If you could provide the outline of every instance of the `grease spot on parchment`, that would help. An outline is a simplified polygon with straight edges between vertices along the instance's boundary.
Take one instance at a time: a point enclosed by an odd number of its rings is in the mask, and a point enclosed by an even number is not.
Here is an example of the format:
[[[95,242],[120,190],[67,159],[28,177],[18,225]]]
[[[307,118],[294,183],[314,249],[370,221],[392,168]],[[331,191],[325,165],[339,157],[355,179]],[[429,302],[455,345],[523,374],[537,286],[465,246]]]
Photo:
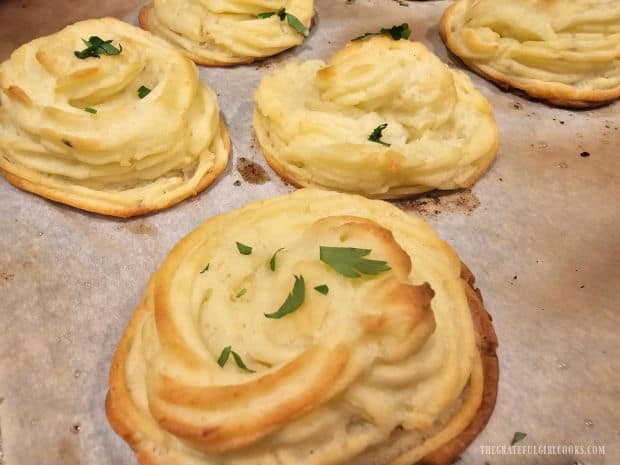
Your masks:
[[[57,343],[61,343],[65,342],[69,344],[72,344],[73,340],[72,333],[71,331],[67,331],[56,337],[56,341]]]
[[[5,464],[4,460],[3,445],[2,436],[1,423],[0,425],[0,465],[4,465]]]
[[[79,465],[80,463],[79,455],[73,446],[72,441],[65,437],[61,439],[59,446],[58,452],[63,465]]]
[[[469,189],[454,191],[434,191],[423,195],[425,197],[403,200],[395,200],[394,204],[404,210],[412,210],[424,217],[430,218],[445,212],[460,213],[471,214],[481,204],[476,195]]]
[[[252,184],[263,184],[271,180],[264,168],[255,162],[244,157],[238,159],[236,166],[237,171],[239,172],[244,180],[245,181]]]
[[[157,236],[158,232],[157,228],[152,224],[146,220],[142,219],[131,221],[122,224],[118,229],[124,228],[130,232],[134,234],[151,236],[152,237]]]

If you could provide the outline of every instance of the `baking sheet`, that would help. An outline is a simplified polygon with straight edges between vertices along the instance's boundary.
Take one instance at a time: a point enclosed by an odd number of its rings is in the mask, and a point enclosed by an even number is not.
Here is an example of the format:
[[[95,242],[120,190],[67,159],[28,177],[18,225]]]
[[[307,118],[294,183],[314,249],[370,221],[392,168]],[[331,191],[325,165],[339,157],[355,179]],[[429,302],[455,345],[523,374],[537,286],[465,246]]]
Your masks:
[[[497,161],[472,190],[396,203],[413,214],[421,214],[452,244],[476,275],[500,342],[500,386],[496,408],[488,426],[462,456],[461,464],[620,464],[620,232],[620,103],[590,111],[570,111],[552,108],[502,91],[470,72],[474,83],[492,103],[503,139]],[[207,217],[242,206],[249,201],[292,191],[268,168],[251,134],[252,93],[262,76],[283,60],[327,59],[357,34],[408,21],[413,29],[413,39],[422,41],[445,61],[459,67],[447,54],[438,34],[437,22],[448,1],[410,2],[408,8],[390,0],[316,0],[317,18],[311,36],[300,47],[258,64],[227,69],[201,69],[201,77],[216,90],[233,142],[233,156],[224,174],[204,193],[164,212],[132,220],[117,220],[89,214],[19,191],[0,179],[0,465],[135,465],[133,454],[108,426],[103,407],[111,356],[152,272],[176,242]],[[483,455],[482,445],[508,445],[516,430],[529,435],[520,445],[604,445],[605,455],[493,455]],[[237,168],[241,157],[264,166],[269,180],[261,185],[246,182]],[[127,19],[135,23],[135,13]]]

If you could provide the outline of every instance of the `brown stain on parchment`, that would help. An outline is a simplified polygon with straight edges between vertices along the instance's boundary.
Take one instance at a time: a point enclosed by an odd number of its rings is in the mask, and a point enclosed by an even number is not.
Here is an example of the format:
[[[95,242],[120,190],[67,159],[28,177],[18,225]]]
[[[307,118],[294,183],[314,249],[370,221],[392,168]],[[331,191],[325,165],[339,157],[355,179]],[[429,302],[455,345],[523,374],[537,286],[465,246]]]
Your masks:
[[[80,465],[79,453],[75,450],[75,446],[73,445],[71,440],[65,437],[60,440],[58,452],[62,465]]]
[[[454,191],[432,191],[414,199],[400,200],[394,201],[395,205],[402,209],[411,211],[412,210],[424,217],[431,218],[445,212],[471,214],[481,204],[476,195],[469,189]]]
[[[240,157],[237,161],[236,168],[241,175],[244,180],[245,181],[252,184],[263,184],[271,180],[264,168],[255,162],[244,157]]]
[[[36,274],[36,270],[32,269],[37,259],[38,254],[33,254],[33,248],[25,248],[28,250],[22,254],[18,254],[5,260],[0,260],[0,287],[4,284],[11,286],[22,276],[26,276],[28,280],[32,280],[32,273]],[[34,248],[34,243],[32,245]]]
[[[132,220],[124,223],[117,229],[125,229],[133,234],[151,236],[149,237],[154,237],[158,235],[158,230],[153,224],[148,221],[144,219],[140,219],[136,220]]]
[[[71,303],[75,300],[70,283],[74,276],[66,272],[57,256],[49,247],[44,236],[34,236],[30,240],[26,240],[15,249],[12,256],[0,260],[0,273],[12,276],[9,280],[0,280],[0,287],[6,286],[8,299],[4,302],[10,307],[19,307],[19,305],[28,305],[36,315],[38,324],[46,330],[45,337],[40,343],[48,348],[54,374],[61,374],[57,371],[57,366],[63,366],[65,354],[57,349],[56,344],[65,340],[71,344],[70,331],[67,327],[67,314],[70,310]],[[11,351],[8,356],[13,357],[13,363],[26,366],[42,347],[30,344],[27,348]],[[24,326],[17,328],[21,331],[32,326],[23,322]]]
[[[4,465],[4,456],[3,447],[2,434],[1,423],[0,426],[0,465]]]

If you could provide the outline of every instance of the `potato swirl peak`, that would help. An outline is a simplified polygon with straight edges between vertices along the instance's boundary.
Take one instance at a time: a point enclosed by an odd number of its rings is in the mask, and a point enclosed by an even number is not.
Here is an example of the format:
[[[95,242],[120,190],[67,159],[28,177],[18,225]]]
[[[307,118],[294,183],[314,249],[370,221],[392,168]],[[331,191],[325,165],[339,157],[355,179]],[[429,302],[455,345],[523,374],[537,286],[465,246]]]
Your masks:
[[[620,97],[620,2],[613,0],[525,0],[517,2],[508,0],[459,0],[450,6],[443,15],[440,30],[446,45],[472,69],[502,86],[521,89],[531,96],[548,100],[555,104],[571,107],[585,107],[599,105]]]
[[[12,184],[48,198],[86,210],[116,216],[130,216],[165,208],[201,191],[223,170],[228,158],[230,142],[219,113],[217,99],[213,91],[199,81],[195,65],[163,41],[146,32],[113,18],[106,18],[76,23],[55,34],[37,39],[19,48],[0,67],[0,169]],[[121,53],[78,58],[75,53],[85,49],[91,36],[108,42]]]
[[[460,278],[461,264],[452,250],[432,232],[429,226],[384,203],[326,191],[302,190],[290,195],[253,204],[208,220],[179,243],[151,279],[144,298],[130,322],[112,362],[106,412],[115,430],[133,446],[141,463],[192,465],[306,465],[371,463],[365,455],[376,447],[393,443],[395,431],[407,431],[412,440],[401,460],[416,461],[461,433],[470,422],[481,402],[481,361],[465,282]],[[273,312],[294,301],[289,310],[273,319]],[[355,278],[344,271],[343,262],[358,270]],[[390,452],[392,458],[403,454],[402,445]]]
[[[435,189],[451,189],[469,186],[483,174],[494,158],[498,147],[498,133],[489,102],[473,86],[465,74],[447,67],[421,43],[393,39],[388,36],[378,36],[350,43],[326,64],[317,60],[283,65],[262,80],[255,94],[254,128],[266,159],[281,176],[300,186],[318,186],[380,198],[395,198]],[[382,129],[381,138],[375,137],[377,129]]]
[[[258,59],[274,55],[299,44],[304,40],[304,35],[291,26],[289,18],[284,14],[293,15],[306,30],[310,28],[314,11],[314,0],[155,0],[142,9],[140,15],[140,23],[142,27],[164,38],[182,50],[186,55],[199,64],[209,66],[228,66],[243,63],[248,63]],[[264,17],[266,13],[275,13],[284,9],[283,14]]]

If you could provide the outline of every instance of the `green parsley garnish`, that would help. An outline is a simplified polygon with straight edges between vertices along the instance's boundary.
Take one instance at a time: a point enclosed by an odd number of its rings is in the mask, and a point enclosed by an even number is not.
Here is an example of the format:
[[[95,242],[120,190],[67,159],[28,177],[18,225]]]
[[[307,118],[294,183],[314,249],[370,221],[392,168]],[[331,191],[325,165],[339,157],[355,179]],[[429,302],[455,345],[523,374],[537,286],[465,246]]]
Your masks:
[[[282,8],[276,12],[266,12],[258,14],[257,17],[259,19],[265,19],[277,15],[281,21],[287,20],[288,24],[297,32],[302,35],[307,36],[309,33],[309,31],[297,17],[291,14],[286,12],[285,8]]]
[[[383,130],[389,125],[386,123],[384,123],[375,128],[368,138],[369,141],[375,142],[383,145],[388,147],[392,145],[391,144],[381,141],[382,134]]]
[[[204,269],[199,273],[202,274],[209,270],[210,263],[208,263]]]
[[[374,275],[391,269],[385,261],[373,260],[362,258],[369,254],[372,250],[368,249],[320,246],[320,260],[322,261],[339,273],[350,278],[359,278],[361,274]]]
[[[237,295],[236,293],[235,298],[239,298],[246,294],[247,291],[248,290],[244,288],[237,292]]]
[[[272,272],[275,272],[276,268],[276,257],[279,252],[283,250],[284,250],[284,248],[280,248],[274,253],[269,262],[269,266]]]
[[[226,346],[222,351],[219,357],[217,362],[219,366],[223,367],[227,361],[232,350],[231,346]]]
[[[138,90],[137,92],[140,99],[142,99],[148,95],[151,91],[152,90],[144,86],[141,86]]]
[[[120,54],[122,50],[122,47],[119,43],[119,49],[112,45],[112,40],[103,40],[97,36],[92,36],[87,40],[81,39],[87,47],[81,51],[74,51],[75,56],[80,59],[84,59],[91,57],[100,58],[101,54],[110,55],[116,55]]]
[[[239,354],[233,351],[232,350],[232,354],[236,364],[240,368],[244,370],[253,373],[256,371],[248,368],[244,363]]]
[[[411,36],[411,30],[407,22],[403,24],[389,28],[381,28],[379,32],[366,33],[351,40],[355,41],[363,39],[369,36],[387,34],[389,34],[394,40],[407,39]]]
[[[97,112],[97,110],[93,108],[87,107],[88,108],[84,108],[84,112],[85,111],[89,113],[96,114]]]
[[[286,14],[288,23],[295,31],[304,36],[308,36],[309,32],[308,30],[298,18],[288,13]]]
[[[523,440],[527,435],[526,433],[519,432],[515,432],[512,439],[511,443],[511,447],[512,446],[519,442]]]
[[[239,242],[236,242],[237,247],[240,254],[245,255],[250,255],[252,252],[252,247],[245,245]]]
[[[327,285],[321,285],[314,287],[314,290],[324,295],[327,295],[329,291],[329,289]]]
[[[285,8],[282,8],[276,12],[264,12],[257,15],[258,20],[259,19],[265,19],[270,17],[276,15],[279,17],[280,21],[284,21],[286,18],[287,13],[286,12]]]
[[[239,354],[232,350],[231,346],[226,346],[222,351],[219,357],[217,362],[220,367],[224,367],[231,353],[232,353],[234,360],[238,367],[244,370],[249,372],[254,373],[255,371],[248,368],[244,363]]]
[[[295,282],[293,288],[282,305],[276,312],[268,314],[264,314],[265,317],[275,319],[281,318],[295,311],[303,304],[305,297],[305,284],[303,276],[295,276]]]

